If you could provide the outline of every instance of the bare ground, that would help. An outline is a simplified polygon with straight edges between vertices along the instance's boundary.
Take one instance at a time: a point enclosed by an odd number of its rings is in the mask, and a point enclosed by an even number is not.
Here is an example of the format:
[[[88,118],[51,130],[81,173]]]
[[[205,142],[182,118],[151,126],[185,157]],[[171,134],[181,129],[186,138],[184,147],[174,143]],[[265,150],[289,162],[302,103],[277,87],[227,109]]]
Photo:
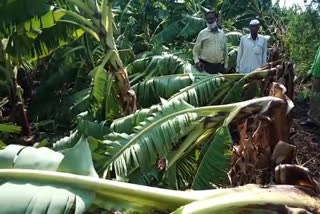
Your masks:
[[[301,122],[307,120],[307,116],[309,108],[309,101],[295,101],[295,107],[292,113],[293,118],[292,131],[291,141],[297,146],[297,164],[302,165],[305,167],[309,168],[310,172],[315,176],[320,177],[320,127],[315,127],[311,128],[300,125]]]

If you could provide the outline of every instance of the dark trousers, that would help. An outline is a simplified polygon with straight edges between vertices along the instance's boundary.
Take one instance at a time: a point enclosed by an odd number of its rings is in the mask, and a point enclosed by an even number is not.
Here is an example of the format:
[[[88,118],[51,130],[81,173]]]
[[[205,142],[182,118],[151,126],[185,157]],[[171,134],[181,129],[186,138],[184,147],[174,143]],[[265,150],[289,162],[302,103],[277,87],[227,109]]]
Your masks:
[[[203,62],[204,68],[204,69],[207,73],[212,74],[223,73],[224,71],[224,64],[220,63],[210,63],[204,60],[200,59],[199,59],[202,64]]]

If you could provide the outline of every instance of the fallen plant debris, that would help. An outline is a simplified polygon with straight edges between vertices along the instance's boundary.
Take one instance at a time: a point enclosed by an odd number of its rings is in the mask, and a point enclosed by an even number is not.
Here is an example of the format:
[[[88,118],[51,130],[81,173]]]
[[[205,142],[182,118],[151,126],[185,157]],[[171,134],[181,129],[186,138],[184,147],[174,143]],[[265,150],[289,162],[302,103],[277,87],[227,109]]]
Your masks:
[[[284,86],[279,83],[273,83],[270,91],[270,95],[283,99],[283,103],[279,103],[261,114],[246,118],[238,125],[239,142],[237,142],[233,149],[233,153],[232,168],[229,174],[230,181],[232,186],[239,186],[251,183],[264,184],[268,184],[272,183],[273,177],[273,170],[277,165],[286,163],[289,164],[293,163],[295,159],[295,146],[289,144],[290,118],[289,113],[293,107],[293,103],[285,94],[286,91]]]

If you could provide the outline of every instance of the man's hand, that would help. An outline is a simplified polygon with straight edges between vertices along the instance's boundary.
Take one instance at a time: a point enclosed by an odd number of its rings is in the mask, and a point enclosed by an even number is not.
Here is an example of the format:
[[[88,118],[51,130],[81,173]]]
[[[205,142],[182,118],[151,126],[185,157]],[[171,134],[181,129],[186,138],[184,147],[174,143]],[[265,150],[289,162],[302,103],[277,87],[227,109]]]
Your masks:
[[[196,66],[198,69],[198,70],[203,71],[204,69],[204,64],[202,62],[198,62],[197,61]]]

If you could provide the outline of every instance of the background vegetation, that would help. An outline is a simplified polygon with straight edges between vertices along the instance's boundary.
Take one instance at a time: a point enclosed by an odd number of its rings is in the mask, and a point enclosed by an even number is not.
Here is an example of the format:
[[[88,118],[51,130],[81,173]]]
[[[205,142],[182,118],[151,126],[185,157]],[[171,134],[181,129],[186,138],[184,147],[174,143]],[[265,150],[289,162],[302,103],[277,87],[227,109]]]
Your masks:
[[[219,197],[220,192],[197,192],[193,195],[169,190],[151,189],[147,186],[176,190],[201,190],[219,187],[233,187],[245,185],[249,183],[302,185],[318,194],[318,186],[306,168],[291,165],[277,166],[294,163],[294,147],[290,141],[290,118],[287,114],[292,110],[293,86],[293,61],[298,85],[307,80],[309,70],[320,40],[318,2],[314,0],[306,9],[298,8],[285,9],[269,0],[218,0],[207,1],[187,0],[181,1],[123,0],[36,0],[32,5],[26,0],[13,0],[0,2],[0,147],[0,177],[6,178],[0,185],[0,194],[11,195],[5,200],[0,200],[0,205],[8,212],[23,213],[35,193],[40,202],[44,207],[29,206],[33,209],[46,210],[53,199],[44,197],[52,191],[57,191],[57,206],[61,211],[73,209],[79,214],[90,207],[90,212],[95,213],[95,208],[114,208],[159,209],[163,211],[190,212],[195,209],[201,214],[204,205]],[[229,52],[229,69],[225,74],[214,76],[198,72],[192,62],[192,50],[196,36],[206,25],[205,12],[211,9],[219,10],[219,25],[227,33]],[[248,22],[255,17],[262,23],[261,33],[267,36],[269,41],[269,64],[252,74],[234,74],[238,47],[241,36],[248,32]],[[274,189],[276,196],[265,194],[264,202],[297,207],[319,209],[319,198],[298,192],[294,185],[283,189]],[[247,193],[253,190],[258,194],[261,189],[255,186],[245,186],[239,193],[246,196],[242,204],[238,205],[241,212],[246,210],[247,200],[252,200],[255,195]],[[225,190],[227,204],[209,207],[207,213],[218,213],[230,206],[233,190]],[[9,205],[17,196],[21,197],[21,203],[14,212]],[[289,199],[281,197],[281,191],[292,193],[295,197]],[[115,183],[98,178],[144,185],[140,186]],[[22,188],[28,194],[18,195]],[[137,195],[122,196],[132,191]],[[287,179],[278,179],[279,173]],[[74,197],[74,201],[65,199]],[[303,182],[299,180],[301,173]]]
[[[113,4],[115,16],[116,29],[114,33],[120,56],[124,64],[128,65],[136,59],[145,59],[149,56],[168,54],[172,54],[192,63],[191,51],[193,46],[193,42],[197,34],[205,25],[203,18],[205,10],[214,8],[220,11],[220,23],[226,32],[234,32],[245,33],[248,21],[252,18],[257,18],[261,20],[263,26],[262,33],[271,36],[270,47],[274,45],[278,46],[278,51],[283,53],[296,64],[296,74],[299,81],[306,78],[319,43],[319,20],[318,5],[315,1],[305,9],[297,7],[289,9],[280,8],[276,5],[272,6],[271,1],[262,0],[258,1],[241,1],[236,1],[116,1]],[[58,37],[64,38],[66,26],[69,30],[75,26],[67,22],[63,21],[52,28],[43,28],[40,37],[34,38],[34,34],[40,29],[32,29],[22,34],[18,32],[10,32],[10,27],[3,32],[2,38],[6,38],[9,34],[12,47],[6,47],[7,54],[13,58],[13,65],[18,66],[16,77],[18,85],[23,89],[28,119],[32,121],[33,129],[40,130],[45,127],[55,128],[67,125],[79,113],[85,108],[77,109],[80,105],[72,106],[89,90],[90,79],[87,74],[101,61],[105,51],[88,33],[83,34],[79,39],[65,43],[60,40],[59,44],[54,42]],[[235,65],[235,61],[237,46],[237,34],[230,33],[229,40],[231,67]],[[10,76],[3,74],[0,93],[3,98],[12,90],[6,84],[10,83]],[[12,15],[5,11],[2,16],[4,20]],[[134,77],[131,84],[135,83],[138,79]],[[46,48],[41,48],[41,44],[46,44]],[[42,103],[46,103],[46,108],[42,108]],[[72,111],[65,110],[73,106]],[[16,21],[24,17],[8,21]],[[130,68],[135,66],[128,66],[130,76]],[[49,31],[55,31],[54,35]],[[37,52],[35,56],[34,48]],[[61,108],[56,108],[57,104]]]

